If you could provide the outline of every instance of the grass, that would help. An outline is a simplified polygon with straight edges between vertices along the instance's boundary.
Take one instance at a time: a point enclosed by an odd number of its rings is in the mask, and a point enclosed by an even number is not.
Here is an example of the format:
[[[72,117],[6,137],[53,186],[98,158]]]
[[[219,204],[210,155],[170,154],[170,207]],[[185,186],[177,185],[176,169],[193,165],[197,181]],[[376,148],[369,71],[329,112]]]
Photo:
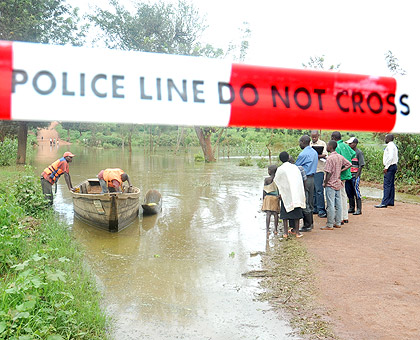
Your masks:
[[[23,195],[40,198],[40,185],[36,178],[29,176],[30,169],[19,167],[0,168],[0,335],[0,339],[17,339],[21,340],[40,339],[54,340],[67,339],[108,339],[108,321],[100,307],[101,297],[96,287],[95,278],[86,266],[82,249],[71,236],[67,225],[60,222],[52,209],[45,209],[37,202],[35,206],[38,214],[28,213],[34,210],[29,207],[31,199],[26,200],[23,207],[17,203]]]
[[[316,301],[315,277],[312,266],[313,260],[310,256],[301,242],[295,238],[290,238],[286,240],[275,239],[273,247],[262,257],[263,269],[266,273],[265,278],[260,282],[265,291],[259,297],[261,300],[268,301],[273,307],[286,313],[286,317],[290,320],[290,323],[296,334],[307,339],[337,339],[332,330],[328,317],[329,313],[327,309],[319,306]]]

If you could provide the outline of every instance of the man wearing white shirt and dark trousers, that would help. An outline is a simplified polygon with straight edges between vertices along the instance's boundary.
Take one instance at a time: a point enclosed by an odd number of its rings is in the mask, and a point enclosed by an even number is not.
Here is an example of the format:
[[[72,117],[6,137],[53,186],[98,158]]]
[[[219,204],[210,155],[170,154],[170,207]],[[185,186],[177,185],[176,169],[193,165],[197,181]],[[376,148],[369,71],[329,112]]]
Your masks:
[[[377,208],[385,208],[388,206],[394,206],[395,188],[394,184],[395,178],[395,174],[397,170],[398,156],[398,149],[393,141],[395,137],[391,134],[387,134],[385,138],[385,142],[387,145],[384,151],[383,160],[384,167],[384,171],[383,198],[381,204],[374,206]]]

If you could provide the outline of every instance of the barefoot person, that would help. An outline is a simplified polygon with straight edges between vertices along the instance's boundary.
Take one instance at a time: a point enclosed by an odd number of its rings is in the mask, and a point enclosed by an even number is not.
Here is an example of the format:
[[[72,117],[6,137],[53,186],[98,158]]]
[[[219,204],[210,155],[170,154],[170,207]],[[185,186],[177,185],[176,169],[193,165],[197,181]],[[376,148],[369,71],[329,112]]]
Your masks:
[[[69,163],[71,163],[74,156],[71,152],[65,152],[62,157],[54,162],[46,168],[44,170],[41,175],[41,184],[43,193],[45,197],[49,201],[52,206],[53,202],[53,196],[52,185],[56,183],[60,177],[60,176],[64,174],[65,180],[69,190],[73,191],[74,190],[72,186],[71,179],[69,172]]]
[[[101,185],[102,193],[115,192],[122,192],[122,183],[127,181],[130,187],[132,186],[128,175],[121,169],[117,168],[111,169],[106,169],[99,172],[97,176]]]
[[[275,174],[277,170],[277,165],[271,165],[268,167],[268,171],[269,177],[264,178],[263,200],[263,204],[262,209],[266,214],[266,229],[267,237],[270,233],[270,227],[271,215],[274,219],[274,234],[277,235],[278,231],[278,222],[280,209],[279,200],[279,194],[278,189],[274,181]]]
[[[333,140],[330,140],[327,145],[327,151],[330,152],[326,162],[324,170],[325,174],[323,185],[325,189],[325,194],[327,202],[327,225],[321,228],[321,230],[332,230],[335,228],[341,228],[342,220],[342,209],[347,207],[342,205],[341,195],[340,191],[343,187],[343,183],[340,178],[342,172],[345,171],[351,167],[351,163],[336,152],[337,142]]]
[[[306,206],[305,192],[301,172],[297,166],[289,162],[289,154],[286,152],[281,152],[279,156],[280,159],[283,164],[278,168],[274,180],[278,188],[281,199],[280,217],[283,221],[283,237],[287,238],[289,233],[288,228],[288,220],[294,220],[294,226],[291,233],[301,238],[304,235],[299,232],[299,221],[303,216],[303,210]]]

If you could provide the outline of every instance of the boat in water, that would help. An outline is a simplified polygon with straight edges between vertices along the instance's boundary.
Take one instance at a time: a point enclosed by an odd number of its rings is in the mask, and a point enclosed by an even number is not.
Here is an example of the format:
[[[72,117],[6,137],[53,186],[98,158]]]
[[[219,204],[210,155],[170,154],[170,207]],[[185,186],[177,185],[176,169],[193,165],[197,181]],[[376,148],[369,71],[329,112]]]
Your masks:
[[[135,220],[139,213],[140,205],[140,189],[134,186],[126,189],[123,193],[101,193],[101,187],[98,179],[87,179],[75,187],[75,191],[72,193],[74,212],[76,217],[89,224],[111,232],[119,232]]]
[[[143,213],[143,215],[152,215],[156,214],[160,212],[162,208],[162,198],[160,192],[154,189],[150,189],[146,194],[144,201],[142,205]]]

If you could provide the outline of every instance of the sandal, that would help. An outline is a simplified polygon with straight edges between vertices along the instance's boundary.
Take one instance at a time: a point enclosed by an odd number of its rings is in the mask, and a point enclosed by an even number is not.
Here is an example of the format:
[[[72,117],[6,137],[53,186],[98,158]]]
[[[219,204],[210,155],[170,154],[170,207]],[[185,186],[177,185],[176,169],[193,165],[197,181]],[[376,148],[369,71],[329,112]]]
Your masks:
[[[303,237],[303,234],[299,233],[300,234],[296,234],[296,238],[299,238]]]

